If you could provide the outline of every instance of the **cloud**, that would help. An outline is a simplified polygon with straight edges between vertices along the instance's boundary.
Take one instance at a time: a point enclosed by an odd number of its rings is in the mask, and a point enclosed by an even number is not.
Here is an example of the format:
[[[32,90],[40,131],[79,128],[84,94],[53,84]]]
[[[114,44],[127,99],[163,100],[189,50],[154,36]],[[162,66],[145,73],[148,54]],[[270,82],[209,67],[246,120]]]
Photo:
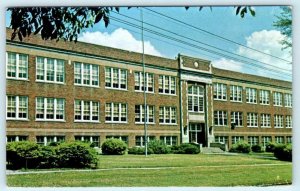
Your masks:
[[[236,54],[253,59],[248,61],[257,65],[263,66],[267,68],[267,69],[255,68],[255,71],[247,69],[244,64],[223,58],[213,61],[212,62],[215,67],[231,70],[265,76],[274,78],[278,78],[279,74],[275,75],[268,70],[269,69],[276,69],[280,68],[290,70],[292,69],[292,65],[284,61],[252,50],[244,47],[240,45],[235,52]],[[265,53],[270,54],[285,60],[291,61],[291,55],[288,50],[282,50],[282,46],[280,43],[285,37],[279,31],[275,30],[263,30],[254,32],[249,36],[245,38],[246,42],[246,46],[260,51]],[[272,67],[265,64],[264,63],[276,66],[277,68]],[[290,79],[288,76],[280,78],[283,79]],[[239,65],[235,67],[231,65]],[[261,62],[252,61],[257,60]],[[282,70],[281,70],[281,72],[287,72]]]
[[[118,28],[110,34],[106,32],[103,33],[99,32],[84,32],[81,37],[78,38],[79,41],[106,46],[137,52],[142,52],[142,42],[139,40],[135,39],[133,35],[128,31],[122,28]],[[148,54],[158,56],[164,56],[148,41],[144,41],[144,44],[145,54]]]

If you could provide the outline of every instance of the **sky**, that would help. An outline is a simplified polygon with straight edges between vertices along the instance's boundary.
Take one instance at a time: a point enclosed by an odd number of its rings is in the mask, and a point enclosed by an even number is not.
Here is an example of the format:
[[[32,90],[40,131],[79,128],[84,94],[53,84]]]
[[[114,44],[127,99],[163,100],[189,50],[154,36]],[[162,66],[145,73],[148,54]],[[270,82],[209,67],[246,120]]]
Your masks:
[[[234,7],[205,7],[200,12],[198,7],[192,7],[187,10],[183,7],[151,7],[143,10],[144,27],[188,43],[194,46],[188,46],[177,41],[167,39],[144,31],[145,53],[174,59],[179,53],[190,56],[210,60],[215,67],[247,73],[286,80],[291,80],[291,64],[289,64],[292,60],[291,55],[288,50],[282,50],[282,45],[278,42],[283,39],[283,35],[273,26],[273,22],[277,19],[275,15],[279,15],[281,11],[280,7],[276,6],[261,7],[253,7],[256,13],[255,17],[248,14],[243,18],[236,15]],[[92,28],[87,30],[80,35],[79,41],[94,43],[138,52],[142,52],[141,33],[141,29],[124,24],[112,20],[107,29],[101,24],[96,25]],[[111,13],[111,16],[130,22],[141,27],[141,22],[133,20],[130,17],[140,21],[141,17],[140,9],[136,8],[128,9],[124,7],[119,11],[122,15],[115,13]],[[288,62],[256,52],[233,43],[229,43],[219,38],[200,31],[148,10],[150,9],[209,32],[249,47],[287,60]],[[224,50],[233,54],[228,53],[226,57],[205,51],[199,49],[199,46],[224,53]],[[246,56],[252,59],[242,64],[236,60],[237,55],[241,55],[244,60]],[[266,67],[262,68],[254,67],[248,63]],[[270,72],[270,69],[279,70],[280,73]],[[268,65],[274,65],[278,68],[274,68]],[[232,57],[236,59],[229,59]],[[157,26],[156,28],[151,25]],[[212,48],[217,47],[218,49]]]
[[[191,7],[187,10],[183,7],[147,7],[142,9],[144,25],[144,53],[174,59],[179,53],[185,55],[208,60],[216,67],[246,73],[291,81],[292,59],[291,53],[287,50],[282,50],[282,46],[280,42],[284,37],[278,29],[274,28],[273,23],[277,18],[275,16],[280,14],[281,10],[279,6],[253,6],[256,14],[253,18],[249,13],[243,18],[235,14],[235,9],[232,7],[222,7],[204,7],[200,12],[198,7]],[[142,52],[141,29],[136,27],[141,27],[141,12],[139,8],[134,7],[130,9],[126,7],[121,7],[119,13],[115,12],[111,12],[111,21],[107,28],[101,23],[97,24],[93,27],[85,30],[81,33],[78,40],[91,43],[138,52]],[[122,23],[120,23],[125,21],[136,25],[135,27]],[[263,52],[284,59],[283,60],[261,53]],[[9,26],[9,14],[7,14],[6,25]],[[160,34],[156,35],[147,31],[148,29]],[[224,40],[223,38],[236,42],[234,43]],[[121,22],[115,20],[115,18],[121,19]],[[252,49],[258,50],[262,52],[252,51]]]

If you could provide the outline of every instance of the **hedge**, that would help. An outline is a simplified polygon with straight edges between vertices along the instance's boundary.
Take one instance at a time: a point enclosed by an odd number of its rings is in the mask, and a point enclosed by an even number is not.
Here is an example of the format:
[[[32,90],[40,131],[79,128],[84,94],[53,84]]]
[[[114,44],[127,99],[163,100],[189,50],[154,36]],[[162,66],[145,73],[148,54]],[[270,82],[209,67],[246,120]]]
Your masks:
[[[248,143],[244,141],[241,141],[237,143],[231,146],[233,147],[230,149],[230,152],[245,153],[250,153],[251,149],[250,143],[249,145]]]
[[[274,155],[277,159],[285,161],[292,161],[292,144],[277,144],[274,149]]]
[[[127,149],[127,145],[124,141],[117,139],[108,139],[102,144],[101,148],[102,150],[102,154],[107,155],[121,155],[125,154],[125,153]]]

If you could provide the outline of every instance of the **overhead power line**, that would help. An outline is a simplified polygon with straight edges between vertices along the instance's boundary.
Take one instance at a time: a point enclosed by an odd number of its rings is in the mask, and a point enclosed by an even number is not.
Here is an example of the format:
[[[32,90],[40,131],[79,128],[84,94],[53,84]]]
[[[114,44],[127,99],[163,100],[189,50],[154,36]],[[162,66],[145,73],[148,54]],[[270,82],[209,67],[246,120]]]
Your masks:
[[[231,59],[239,62],[248,64],[253,66],[271,71],[282,74],[286,75],[291,76],[290,74],[282,72],[282,68],[280,71],[266,67],[249,62],[244,60],[227,55],[226,55],[222,53],[211,50],[194,44],[172,37],[144,27],[144,30],[148,32],[159,36],[164,38],[178,42],[185,45],[199,49],[217,55]],[[120,23],[134,27],[140,29],[140,26],[125,20],[111,16],[111,19]]]
[[[237,42],[227,38],[221,36],[208,31],[192,25],[190,24],[179,20],[164,14],[153,10],[145,7],[143,8],[151,12],[161,16],[172,20],[189,27],[199,31],[203,32],[221,39],[226,41],[243,47],[259,53],[275,58],[284,61],[288,63],[286,64],[292,64],[292,62],[288,60],[284,59],[274,55],[266,53],[262,51],[249,47]]]
[[[275,68],[286,71],[290,72],[292,70],[288,70],[284,68],[279,67],[263,62],[244,56],[227,51],[228,50],[221,49],[217,47],[204,43],[188,37],[175,33],[171,31],[167,30],[155,25],[145,22],[144,23],[152,27],[154,27],[165,32],[167,32],[176,36],[190,40],[194,42],[196,42],[202,44],[211,48],[217,49],[217,50],[240,57],[246,59],[261,63],[269,66]],[[139,20],[132,17],[130,17],[126,15],[118,13],[120,15],[133,20],[139,22],[140,22]],[[114,18],[116,18],[115,16]]]

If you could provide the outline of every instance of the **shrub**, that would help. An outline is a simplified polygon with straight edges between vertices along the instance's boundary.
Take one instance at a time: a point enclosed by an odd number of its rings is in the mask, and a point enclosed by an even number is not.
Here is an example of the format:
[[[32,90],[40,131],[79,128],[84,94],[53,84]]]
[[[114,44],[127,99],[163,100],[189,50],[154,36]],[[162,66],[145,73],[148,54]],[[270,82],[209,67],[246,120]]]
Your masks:
[[[41,154],[40,150],[40,146],[33,142],[23,141],[21,142],[11,142],[6,145],[7,161],[9,165],[9,167],[13,169],[28,168],[35,168],[39,167]]]
[[[145,147],[133,147],[128,149],[128,154],[142,155],[145,154]],[[150,148],[147,149],[147,154],[153,154],[153,150]]]
[[[200,153],[200,149],[198,145],[191,143],[184,143],[178,146],[172,146],[171,149],[174,154],[196,154]]]
[[[275,146],[276,148],[276,143],[270,142],[268,143],[267,144],[265,150],[267,152],[274,152]]]
[[[247,142],[241,141],[237,143],[231,146],[233,147],[230,149],[230,152],[245,153],[249,153],[251,151],[251,147],[250,146]]]
[[[262,152],[263,152],[262,146],[260,145],[252,145],[251,148],[252,151],[257,153]]]
[[[54,146],[41,146],[40,148],[40,152],[39,163],[38,168],[52,168],[59,167],[58,164],[56,152],[56,147]]]
[[[101,149],[102,147],[102,153],[106,155],[122,155],[126,153],[127,147],[126,143],[118,139],[108,139],[102,144]]]
[[[153,153],[156,154],[167,154],[171,153],[171,148],[169,147],[163,142],[159,140],[153,140],[149,142],[148,148],[152,149]]]
[[[94,149],[90,147],[90,144],[81,142],[70,142],[66,143],[62,143],[56,148],[57,162],[59,167],[64,168],[78,168],[93,167],[97,166],[97,162],[98,160],[96,151]]]
[[[292,161],[292,145],[290,144],[277,144],[274,149],[274,155],[277,159],[285,161]]]

